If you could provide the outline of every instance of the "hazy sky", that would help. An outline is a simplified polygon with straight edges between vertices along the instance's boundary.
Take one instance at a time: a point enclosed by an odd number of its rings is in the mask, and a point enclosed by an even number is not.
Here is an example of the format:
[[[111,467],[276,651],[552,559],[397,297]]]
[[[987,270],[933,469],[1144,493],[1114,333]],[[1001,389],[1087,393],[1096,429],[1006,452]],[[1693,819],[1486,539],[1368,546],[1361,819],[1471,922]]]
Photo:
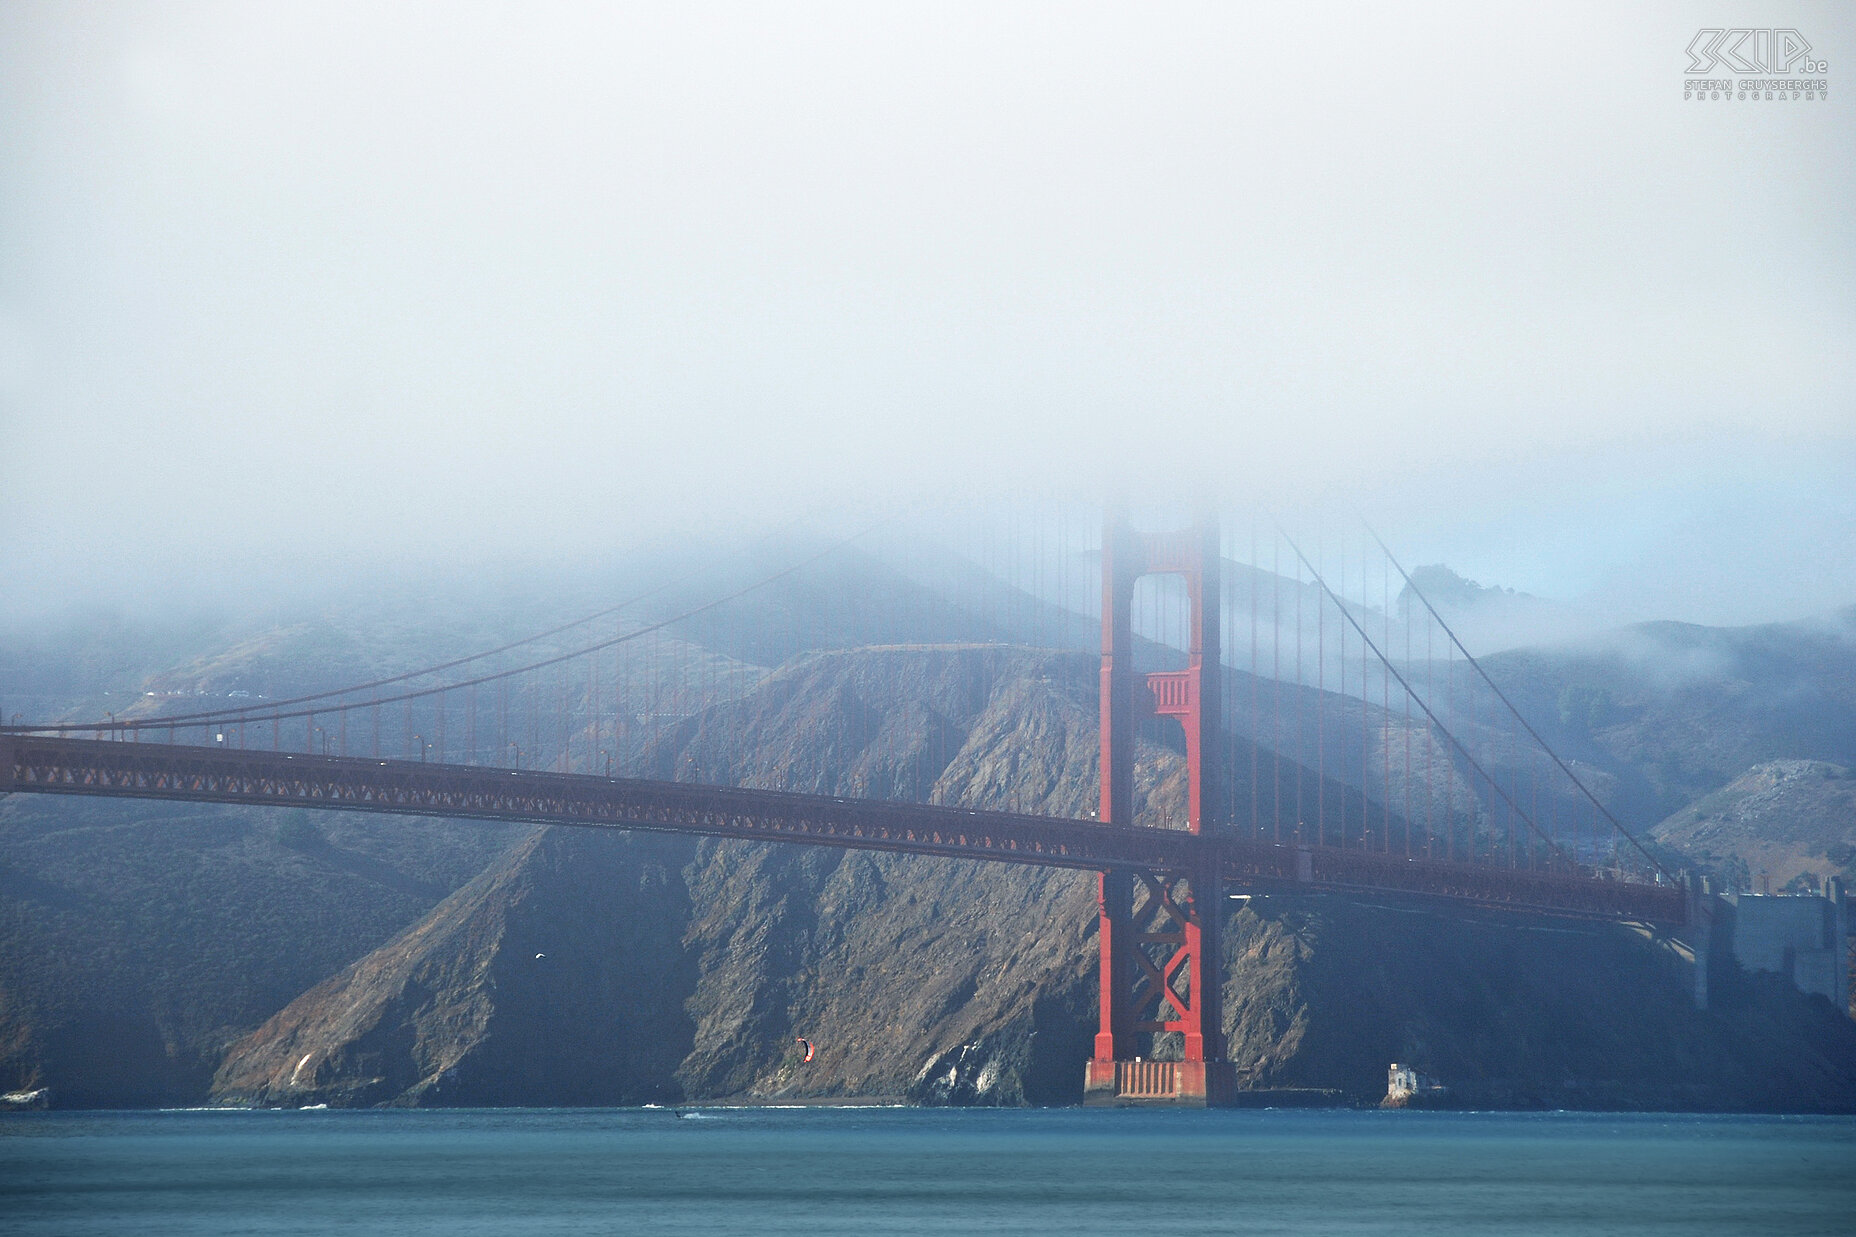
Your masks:
[[[1745,622],[1856,602],[1856,14],[1848,4],[1398,6],[722,5],[36,4],[0,4],[0,587],[13,611],[99,597],[120,603],[294,573],[331,580],[357,565],[599,557],[637,537],[953,487],[1090,493],[1108,478],[1202,490],[1228,506],[1359,505],[1409,558],[1631,615]],[[1702,24],[1795,27],[1828,64],[1829,101],[1685,102],[1686,48]]]

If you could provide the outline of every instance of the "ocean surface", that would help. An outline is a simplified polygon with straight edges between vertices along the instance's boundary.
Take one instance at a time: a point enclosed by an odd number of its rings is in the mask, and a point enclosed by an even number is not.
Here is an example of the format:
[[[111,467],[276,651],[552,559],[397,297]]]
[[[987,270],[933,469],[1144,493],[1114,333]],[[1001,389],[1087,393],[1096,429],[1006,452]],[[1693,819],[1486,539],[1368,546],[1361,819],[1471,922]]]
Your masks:
[[[1181,1234],[1838,1234],[1856,1233],[1856,1118],[1306,1111],[1139,1112],[1086,1110],[697,1109],[674,1110],[226,1111],[8,1114],[0,1118],[0,1232],[11,1234],[300,1234],[345,1231],[391,1234],[938,1234],[942,1233]]]

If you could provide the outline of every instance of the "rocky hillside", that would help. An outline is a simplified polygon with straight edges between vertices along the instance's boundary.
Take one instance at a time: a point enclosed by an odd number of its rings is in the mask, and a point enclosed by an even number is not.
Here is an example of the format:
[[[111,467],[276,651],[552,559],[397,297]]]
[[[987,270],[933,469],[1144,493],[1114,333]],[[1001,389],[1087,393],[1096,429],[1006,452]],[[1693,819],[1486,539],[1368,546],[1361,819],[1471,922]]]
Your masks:
[[[928,1103],[1075,1102],[1093,1023],[1093,888],[1080,874],[813,849],[558,832],[536,835],[389,944],[306,993],[231,1050],[213,1088],[221,1102],[460,1104],[661,1102],[711,1098],[904,1097]],[[1583,1107],[1856,1108],[1856,1025],[1781,989],[1695,1013],[1671,949],[1625,929],[1477,920],[1313,898],[1255,899],[1230,920],[1227,1004],[1233,1055],[1250,1087],[1369,1103],[1383,1093],[1386,1062],[1407,1059],[1446,1079],[1462,1102]],[[926,647],[814,656],[793,664],[734,707],[690,722],[657,753],[660,774],[700,766],[704,776],[829,793],[923,794],[949,804],[1015,800],[1035,809],[1074,810],[1094,790],[1093,716],[1081,702],[1089,668],[1080,659],[981,647]],[[1140,780],[1149,800],[1173,780],[1178,757],[1149,747]],[[804,1063],[799,1037],[818,1050]]]
[[[1784,760],[1759,763],[1723,788],[1700,799],[1662,822],[1654,833],[1659,842],[1695,859],[1705,869],[1724,879],[1731,888],[1749,889],[1767,880],[1774,890],[1795,886],[1817,889],[1826,875],[1856,876],[1856,775],[1847,767],[1820,761]]]
[[[1071,874],[932,860],[704,843],[558,831],[535,836],[397,940],[301,997],[230,1051],[213,1089],[221,1103],[565,1104],[850,1098],[969,1104],[1076,1103],[1093,1023],[1093,922],[1089,881]],[[1383,1093],[1387,1061],[1411,1061],[1447,1082],[1455,1103],[1512,1107],[1856,1111],[1856,1024],[1771,977],[1721,972],[1713,1010],[1694,1012],[1673,951],[1623,927],[1474,919],[1321,898],[1251,899],[1227,924],[1227,1034],[1244,1085],[1265,1094],[1371,1104]],[[806,1063],[799,1036],[817,1049]]]
[[[1093,1027],[1093,889],[1087,876],[890,856],[353,816],[21,797],[0,801],[0,1085],[53,1087],[57,1104],[292,1103],[610,1103],[707,1097],[907,1096],[926,1103],[1066,1102]],[[1229,930],[1232,1051],[1251,1086],[1376,1099],[1388,1060],[1407,1059],[1490,1104],[1850,1107],[1851,1023],[1824,1019],[1807,999],[1726,977],[1719,1009],[1694,1015],[1662,945],[1622,932],[1441,919],[1400,910],[1277,898],[1236,911]],[[778,589],[756,622],[666,637],[619,668],[662,685],[672,703],[629,732],[618,765],[650,776],[1081,815],[1096,808],[1096,658],[986,643],[989,629],[934,605],[898,576],[832,593]],[[1662,624],[1605,644],[1504,654],[1490,668],[1622,808],[1670,805],[1664,844],[1780,871],[1838,861],[1841,771],[1856,763],[1850,614],[1840,623],[1713,632]],[[1382,752],[1404,748],[1398,720],[1303,689],[1255,693],[1231,676],[1232,736],[1224,747],[1238,824],[1292,836],[1313,805],[1358,828],[1362,785],[1406,799]],[[185,700],[254,683],[317,685],[295,662],[338,646],[355,676],[422,663],[416,624],[388,652],[370,651],[354,622],[336,631],[301,624],[163,648],[170,661],[142,677]],[[1139,823],[1177,825],[1183,768],[1168,726],[1146,730],[1136,774]],[[33,679],[50,697],[118,690],[135,641],[119,633],[101,646],[96,670]],[[923,641],[826,652],[808,646],[812,610],[836,608],[841,633],[900,632]],[[1320,734],[1342,736],[1326,780],[1294,759]],[[673,700],[684,685],[722,680],[731,690],[694,715]],[[1721,789],[1757,761],[1771,782]],[[442,648],[472,647],[476,632],[445,631]],[[798,1036],[818,1045],[812,1063],[799,1061]]]
[[[1067,1076],[1081,1050],[1091,889],[1077,874],[801,849],[555,831],[538,834],[401,936],[302,996],[230,1050],[212,1089],[220,1101],[296,1104],[623,1104],[704,1097],[929,1096],[984,1104],[1060,1100],[1077,1085]],[[936,1058],[974,1063],[966,1075],[935,1092],[923,1070]],[[804,1062],[800,1036],[815,1044],[814,1061]]]

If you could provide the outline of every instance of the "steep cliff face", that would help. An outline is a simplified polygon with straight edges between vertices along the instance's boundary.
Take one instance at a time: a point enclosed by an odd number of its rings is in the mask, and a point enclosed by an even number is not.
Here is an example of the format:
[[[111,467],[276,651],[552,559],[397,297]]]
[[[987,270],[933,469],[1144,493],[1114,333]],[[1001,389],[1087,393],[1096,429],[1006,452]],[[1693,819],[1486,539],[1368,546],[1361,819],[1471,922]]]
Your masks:
[[[690,1096],[808,1097],[853,1095],[957,1099],[975,1103],[1052,1102],[1076,1087],[1065,1071],[1076,1059],[1089,972],[1091,882],[1075,873],[887,856],[759,853],[741,854],[719,845],[711,862],[692,874],[696,916],[689,940],[698,957],[696,1042],[677,1075]],[[943,1098],[936,1090],[937,1065],[956,1058],[967,1061]],[[817,1047],[812,1063],[800,1061],[793,1038],[802,1036]]]
[[[396,821],[341,813],[237,810],[203,806],[15,796],[0,801],[0,1083],[11,1089],[51,1086],[60,1105],[130,1106],[198,1103],[226,1046],[317,981],[391,938],[502,853],[516,834],[501,826]]]
[[[668,1099],[671,1073],[691,1042],[677,928],[688,916],[687,898],[678,874],[691,848],[679,840],[610,835],[579,837],[540,829],[410,929],[306,993],[231,1048],[212,1084],[221,1099],[260,1103],[610,1105]]]
[[[1092,881],[1075,873],[893,856],[705,843],[687,874],[694,915],[685,941],[697,960],[695,1044],[677,1074],[687,1095],[938,1095],[923,1069],[964,1052],[970,1066],[948,1093],[966,1102],[1018,1102],[1055,1097],[1070,1087],[1061,1065],[1076,1043],[1093,897]],[[699,766],[737,784],[1084,816],[1093,812],[1096,787],[1092,666],[1083,657],[981,646],[893,647],[809,657],[776,675],[737,714],[695,719],[655,754],[660,774]],[[1146,792],[1166,781],[1180,763],[1172,753],[1149,748],[1140,761],[1141,811],[1153,814]],[[809,1065],[793,1054],[801,1036],[817,1046]]]

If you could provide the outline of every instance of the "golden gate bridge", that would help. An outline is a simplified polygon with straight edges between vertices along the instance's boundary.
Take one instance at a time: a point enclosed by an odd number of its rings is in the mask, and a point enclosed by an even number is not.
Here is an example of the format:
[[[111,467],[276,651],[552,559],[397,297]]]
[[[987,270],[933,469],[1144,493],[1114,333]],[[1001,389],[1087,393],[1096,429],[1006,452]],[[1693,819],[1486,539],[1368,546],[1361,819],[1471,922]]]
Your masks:
[[[856,643],[860,580],[843,574],[863,535],[839,541],[683,605],[672,586],[490,649],[349,685],[223,707],[179,708],[162,696],[102,721],[12,719],[0,732],[0,791],[314,808],[720,836],[1098,871],[1099,1029],[1086,1070],[1085,1102],[1219,1104],[1236,1084],[1223,1052],[1219,928],[1225,891],[1281,889],[1681,925],[1691,893],[1607,808],[1589,780],[1528,720],[1376,535],[1338,555],[1272,524],[1233,540],[1211,516],[1165,532],[1142,532],[1116,507],[1095,531],[1069,517],[980,529],[971,543],[899,570],[933,580],[965,639],[1072,649],[1099,630],[1099,804],[1087,815],[931,803],[933,775],[954,753],[927,747],[916,783],[865,797],[826,796],[790,786],[714,784],[667,739],[695,728],[725,747],[750,741],[730,711],[765,682],[769,666],[830,636]],[[1137,787],[1136,757],[1144,746],[1176,750],[1182,775],[1167,787]],[[1175,1039],[1178,1059],[1154,1060],[1158,1036]]]

